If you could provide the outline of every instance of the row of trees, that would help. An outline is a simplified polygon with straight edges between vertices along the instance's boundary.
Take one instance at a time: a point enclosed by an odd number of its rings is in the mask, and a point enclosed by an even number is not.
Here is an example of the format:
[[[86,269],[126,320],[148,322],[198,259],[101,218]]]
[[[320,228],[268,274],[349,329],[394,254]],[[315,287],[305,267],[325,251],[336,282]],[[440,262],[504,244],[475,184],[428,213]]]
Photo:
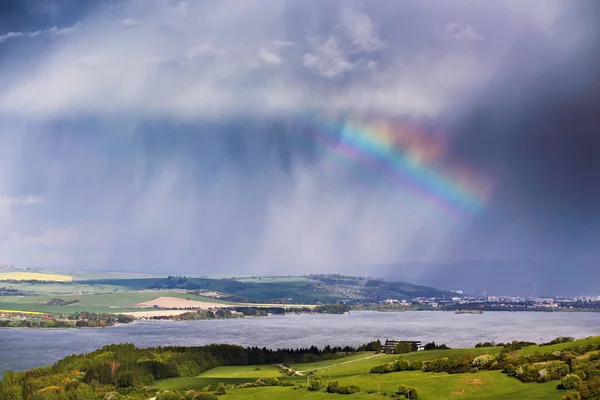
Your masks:
[[[102,391],[109,392],[116,390],[126,393],[134,393],[140,388],[151,385],[155,380],[176,377],[192,377],[217,366],[240,365],[258,365],[270,363],[280,364],[303,361],[307,355],[316,361],[343,356],[359,350],[353,347],[336,347],[326,346],[320,349],[315,346],[309,348],[272,350],[265,348],[251,347],[247,348],[230,345],[214,345],[199,347],[165,347],[138,349],[132,343],[106,346],[89,354],[68,356],[49,367],[44,367],[18,373],[6,372],[4,380],[0,385],[0,400],[46,399],[41,394],[54,391],[68,394],[69,399],[85,399],[89,397],[76,397],[75,393],[82,393]]]

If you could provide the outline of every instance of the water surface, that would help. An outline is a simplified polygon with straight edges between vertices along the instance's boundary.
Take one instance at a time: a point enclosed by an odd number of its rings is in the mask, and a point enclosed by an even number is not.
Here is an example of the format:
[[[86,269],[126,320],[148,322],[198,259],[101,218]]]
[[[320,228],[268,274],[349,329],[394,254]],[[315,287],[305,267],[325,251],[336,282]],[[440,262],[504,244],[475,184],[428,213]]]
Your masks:
[[[197,346],[213,343],[223,343],[274,348],[337,345],[357,345],[376,339],[396,338],[420,340],[426,342],[445,343],[451,347],[471,347],[482,341],[506,342],[515,339],[539,342],[547,341],[559,336],[585,337],[600,334],[600,313],[489,312],[479,315],[462,314],[458,315],[451,312],[420,311],[395,313],[353,312],[348,315],[293,315],[209,321],[144,321],[108,328],[58,329],[0,328],[0,378],[6,368],[18,371],[51,364],[68,355],[89,352],[110,343],[133,343],[141,348],[163,345]]]

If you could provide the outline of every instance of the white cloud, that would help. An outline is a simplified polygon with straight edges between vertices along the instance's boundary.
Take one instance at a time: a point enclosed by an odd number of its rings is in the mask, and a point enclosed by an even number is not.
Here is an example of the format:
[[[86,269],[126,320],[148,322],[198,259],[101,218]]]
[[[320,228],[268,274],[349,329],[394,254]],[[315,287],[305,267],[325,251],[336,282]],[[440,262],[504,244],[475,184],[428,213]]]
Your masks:
[[[23,37],[32,38],[40,36],[50,36],[50,37],[67,35],[72,33],[76,30],[76,26],[64,27],[60,28],[56,26],[49,28],[50,29],[27,32],[10,32],[0,35],[0,43],[13,39],[21,38]]]
[[[7,218],[12,216],[12,208],[16,206],[28,206],[44,204],[44,199],[39,197],[32,196],[20,197],[0,196],[0,218]]]
[[[333,78],[343,74],[353,69],[354,65],[350,62],[348,60],[338,45],[337,41],[332,35],[323,43],[315,43],[312,47],[312,52],[304,54],[303,59],[303,65],[315,73],[328,78]]]
[[[259,58],[264,62],[268,64],[277,65],[281,64],[283,62],[282,61],[279,55],[275,53],[265,49],[261,49],[259,53]]]
[[[239,2],[233,8],[229,2],[149,2],[131,0],[111,10],[93,14],[78,23],[77,33],[66,38],[28,65],[0,73],[0,82],[5,82],[0,93],[0,114],[41,119],[78,113],[98,115],[152,115],[191,119],[241,113],[262,114],[303,111],[372,112],[375,104],[387,103],[385,110],[402,115],[424,111],[427,116],[457,102],[455,88],[474,88],[477,84],[465,73],[446,74],[446,78],[456,79],[432,91],[429,77],[440,73],[437,67],[452,49],[432,50],[426,45],[411,45],[429,37],[406,36],[401,23],[383,19],[386,15],[364,6],[364,10],[340,2],[339,7],[325,8],[306,6],[298,10],[283,2]],[[500,60],[511,41],[507,40],[503,49],[479,46],[475,52],[458,54],[461,67],[469,71],[482,68],[478,75],[491,75],[495,60]],[[449,24],[446,34],[454,40],[484,40],[470,24]],[[432,34],[438,28],[428,18],[427,7],[411,11],[416,24],[430,25]],[[517,8],[519,21],[536,7]],[[4,40],[40,33],[7,33]],[[323,12],[332,20],[322,26],[317,22]],[[60,34],[70,30],[49,29],[45,34]],[[340,77],[349,78],[339,88]],[[307,70],[318,76],[311,80]]]
[[[454,40],[461,42],[478,42],[485,41],[485,38],[474,30],[474,29],[471,25],[458,22],[453,22],[446,25],[445,29],[447,37]]]
[[[379,50],[385,47],[383,42],[374,34],[373,23],[369,16],[365,13],[362,13],[352,8],[344,8],[341,15],[341,19],[355,46],[362,51],[368,51]]]

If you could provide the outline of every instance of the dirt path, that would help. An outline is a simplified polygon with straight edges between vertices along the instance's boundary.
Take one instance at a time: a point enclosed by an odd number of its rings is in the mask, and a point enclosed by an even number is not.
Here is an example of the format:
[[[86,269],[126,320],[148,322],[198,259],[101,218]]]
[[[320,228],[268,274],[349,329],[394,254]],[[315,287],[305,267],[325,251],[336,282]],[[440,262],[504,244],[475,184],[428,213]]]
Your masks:
[[[342,365],[365,360],[377,357],[384,355],[383,353],[378,353],[380,354],[377,354],[358,359],[356,359],[329,365],[321,367],[314,368],[307,370],[300,371],[296,371],[296,374],[302,376],[306,373],[313,371],[330,368]]]

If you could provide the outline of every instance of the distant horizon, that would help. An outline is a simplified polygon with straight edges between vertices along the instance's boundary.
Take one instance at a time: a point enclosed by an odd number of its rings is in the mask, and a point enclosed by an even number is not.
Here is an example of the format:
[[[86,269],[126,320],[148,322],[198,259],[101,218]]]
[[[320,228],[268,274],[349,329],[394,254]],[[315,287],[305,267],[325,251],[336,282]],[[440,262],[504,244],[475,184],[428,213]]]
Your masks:
[[[0,264],[0,273],[2,268],[27,269],[37,271],[43,271],[60,272],[65,273],[70,272],[77,273],[77,272],[105,274],[126,275],[157,277],[200,277],[212,279],[257,278],[276,278],[321,276],[337,276],[361,279],[367,279],[409,283],[409,284],[427,287],[443,291],[456,293],[463,292],[464,296],[473,297],[499,296],[508,297],[514,296],[525,297],[549,298],[558,297],[584,297],[595,298],[600,297],[600,294],[588,293],[574,293],[568,294],[546,293],[542,291],[538,293],[534,291],[527,293],[507,290],[507,291],[488,291],[484,288],[478,291],[473,291],[465,290],[458,286],[453,288],[444,287],[402,279],[396,279],[380,275],[360,275],[332,273],[283,274],[208,274],[184,272],[180,273],[172,272],[140,272],[109,270],[61,269],[30,267],[23,267],[12,265]]]

